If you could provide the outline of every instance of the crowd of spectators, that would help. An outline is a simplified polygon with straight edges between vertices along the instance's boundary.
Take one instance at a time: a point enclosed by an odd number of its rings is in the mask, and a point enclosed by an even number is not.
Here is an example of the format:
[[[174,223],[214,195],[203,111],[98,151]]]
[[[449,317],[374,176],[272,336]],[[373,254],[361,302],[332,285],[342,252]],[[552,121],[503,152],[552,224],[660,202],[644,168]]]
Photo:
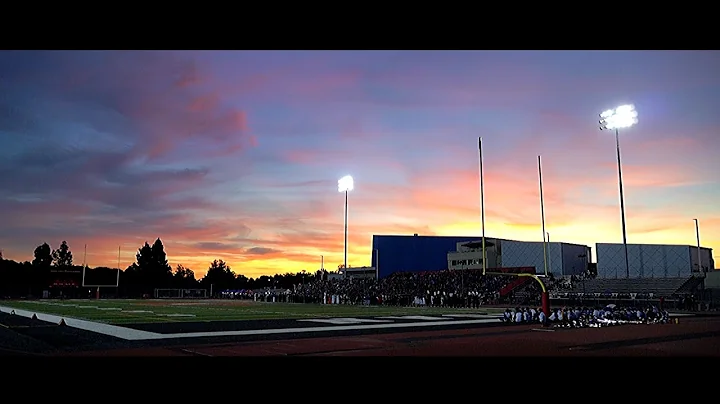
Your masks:
[[[291,293],[293,301],[302,301],[314,303],[382,305],[399,306],[470,307],[498,303],[500,298],[500,290],[514,278],[504,276],[484,275],[479,270],[449,271],[418,272],[398,272],[379,280],[373,279],[351,278],[317,281],[297,286]]]
[[[516,278],[507,276],[484,275],[478,270],[450,271],[446,270],[426,272],[398,272],[380,280],[363,278],[351,278],[319,280],[296,285],[291,289],[284,290],[272,289],[257,291],[223,291],[223,297],[237,299],[250,299],[259,301],[305,303],[408,306],[457,307],[477,307],[484,305],[500,303],[500,290]]]
[[[552,309],[549,316],[545,315],[540,308],[527,307],[523,308],[508,309],[501,315],[501,321],[516,324],[538,324],[546,326],[569,328],[599,327],[622,324],[663,324],[669,322],[669,313],[655,305],[649,305],[645,307],[637,307],[633,306],[623,307],[612,304],[604,307],[565,307]]]
[[[554,291],[568,291],[573,290],[574,286],[578,283],[587,280],[593,279],[597,276],[595,273],[588,271],[580,274],[574,275],[567,277],[563,277],[556,279],[550,274],[550,282],[552,285],[551,289]]]

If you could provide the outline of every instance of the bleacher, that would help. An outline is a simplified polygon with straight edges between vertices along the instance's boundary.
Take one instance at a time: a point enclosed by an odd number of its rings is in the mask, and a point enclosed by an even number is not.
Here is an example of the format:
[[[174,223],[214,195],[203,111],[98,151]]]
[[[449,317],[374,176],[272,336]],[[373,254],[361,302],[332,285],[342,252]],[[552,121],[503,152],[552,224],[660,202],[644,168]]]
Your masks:
[[[696,278],[690,277],[683,278],[621,278],[617,279],[605,278],[599,278],[573,282],[571,289],[564,290],[561,292],[574,293],[582,293],[587,294],[598,293],[602,294],[607,293],[627,294],[634,293],[653,294],[656,298],[663,297],[667,298],[676,293],[682,288],[691,287]]]
[[[695,276],[688,279],[686,281],[675,293],[682,295],[683,294],[692,294],[696,293],[700,287],[704,282],[704,278]]]

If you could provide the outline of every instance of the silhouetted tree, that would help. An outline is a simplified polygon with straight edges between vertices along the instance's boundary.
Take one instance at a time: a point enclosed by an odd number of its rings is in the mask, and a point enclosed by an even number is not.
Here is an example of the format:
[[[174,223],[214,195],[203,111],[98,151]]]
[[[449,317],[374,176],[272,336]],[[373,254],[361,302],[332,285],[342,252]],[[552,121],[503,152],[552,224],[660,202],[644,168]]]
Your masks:
[[[204,287],[209,289],[211,284],[213,287],[213,292],[230,289],[235,286],[236,277],[235,274],[227,264],[222,260],[214,260],[211,264],[201,282]]]
[[[236,277],[235,282],[236,288],[240,290],[243,289],[248,289],[250,285],[250,280],[245,276],[239,273]]]
[[[135,283],[146,293],[150,293],[153,289],[167,287],[172,283],[172,269],[168,263],[164,247],[159,237],[151,247],[147,242],[138,250],[136,255],[137,265],[132,269],[135,273],[131,275]]]
[[[60,247],[52,252],[52,259],[54,266],[59,267],[72,267],[73,263],[73,256],[66,241],[62,241]]]
[[[35,266],[41,268],[48,268],[52,265],[52,260],[51,247],[47,243],[43,243],[43,244],[37,247],[34,251],[34,259],[32,263]]]
[[[146,242],[138,251],[136,255],[136,268],[139,272],[150,269],[153,265],[153,255],[151,246]]]
[[[275,286],[272,277],[265,275],[258,277],[255,281],[255,288],[271,288]]]
[[[194,271],[181,265],[177,265],[175,272],[173,276],[175,285],[179,288],[185,288],[189,289],[198,287],[197,281],[195,277]]]
[[[167,256],[164,250],[164,246],[160,238],[157,238],[152,247],[152,256],[154,260],[158,273],[167,274],[172,275],[172,269],[168,263]]]

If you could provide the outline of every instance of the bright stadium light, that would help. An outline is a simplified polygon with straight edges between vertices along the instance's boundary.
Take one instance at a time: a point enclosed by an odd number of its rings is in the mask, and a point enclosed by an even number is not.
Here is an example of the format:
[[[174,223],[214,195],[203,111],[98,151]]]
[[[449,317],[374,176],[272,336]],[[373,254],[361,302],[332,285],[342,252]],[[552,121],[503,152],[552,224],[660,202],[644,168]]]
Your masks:
[[[348,193],[354,189],[354,182],[352,176],[348,175],[338,180],[338,191],[342,193],[343,191],[345,194],[345,207],[344,230],[344,272],[347,276],[347,255],[348,233]]]
[[[599,122],[601,130],[615,130],[623,128],[629,128],[638,122],[638,114],[633,105],[623,105],[613,109],[607,110],[600,114],[600,120]]]
[[[633,105],[628,104],[620,106],[614,109],[606,110],[600,114],[600,130],[614,130],[616,139],[617,158],[618,164],[619,188],[621,211],[623,242],[625,253],[626,275],[629,279],[629,262],[627,241],[624,196],[622,174],[620,149],[619,140],[619,128],[629,128],[638,122],[638,114]]]
[[[339,192],[343,192],[352,191],[354,187],[353,177],[348,175],[343,177],[339,180],[338,181],[338,190]]]

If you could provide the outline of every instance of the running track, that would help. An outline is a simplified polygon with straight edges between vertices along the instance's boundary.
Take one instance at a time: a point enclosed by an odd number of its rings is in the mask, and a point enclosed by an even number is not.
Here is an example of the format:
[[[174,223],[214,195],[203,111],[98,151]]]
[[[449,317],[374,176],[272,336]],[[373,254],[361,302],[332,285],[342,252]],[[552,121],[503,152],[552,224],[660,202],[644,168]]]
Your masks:
[[[614,327],[547,331],[531,326],[507,326],[482,327],[466,329],[423,331],[366,335],[281,339],[266,341],[251,341],[205,344],[188,344],[163,347],[121,349],[74,353],[69,355],[134,356],[720,356],[720,318],[715,317],[681,319],[680,324],[654,325],[631,325]]]

